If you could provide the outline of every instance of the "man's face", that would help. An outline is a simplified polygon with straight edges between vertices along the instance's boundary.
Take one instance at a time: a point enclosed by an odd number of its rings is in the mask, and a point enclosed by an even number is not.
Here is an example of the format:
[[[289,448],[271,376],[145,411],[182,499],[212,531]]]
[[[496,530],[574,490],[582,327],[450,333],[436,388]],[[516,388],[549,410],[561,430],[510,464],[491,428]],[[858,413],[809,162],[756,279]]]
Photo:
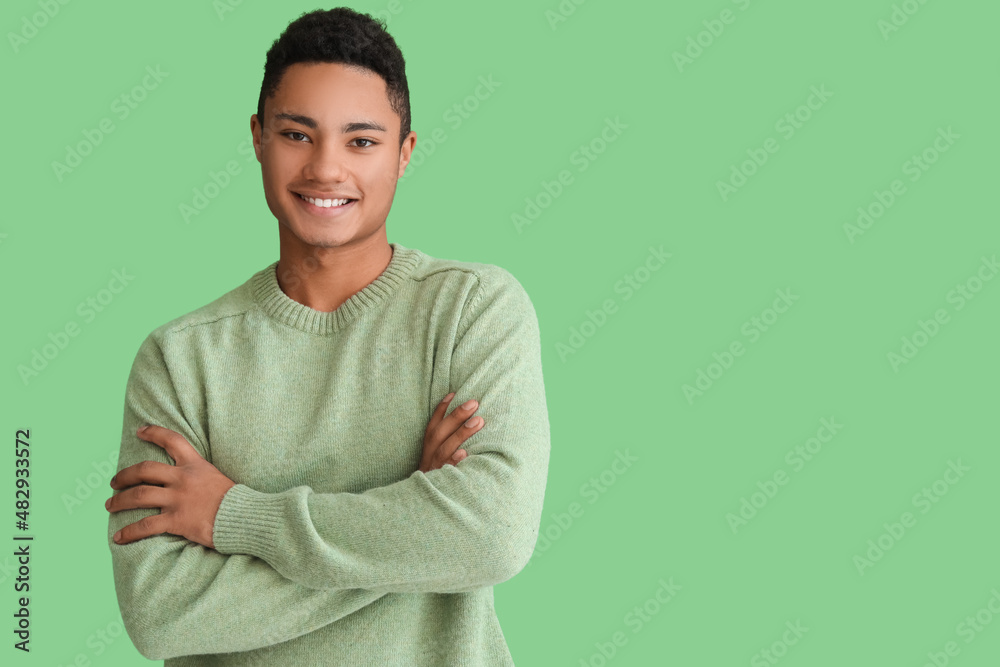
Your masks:
[[[310,249],[306,246],[335,247],[364,242],[382,229],[393,200],[397,182],[408,163],[417,136],[412,131],[399,149],[400,120],[389,104],[385,81],[372,71],[335,63],[298,63],[287,68],[274,95],[265,102],[266,127],[262,127],[255,113],[250,119],[256,155],[262,166],[263,185],[268,206],[280,223],[281,242],[297,245],[302,252]],[[324,206],[324,199],[350,199],[347,204]],[[303,196],[322,200],[310,203]]]

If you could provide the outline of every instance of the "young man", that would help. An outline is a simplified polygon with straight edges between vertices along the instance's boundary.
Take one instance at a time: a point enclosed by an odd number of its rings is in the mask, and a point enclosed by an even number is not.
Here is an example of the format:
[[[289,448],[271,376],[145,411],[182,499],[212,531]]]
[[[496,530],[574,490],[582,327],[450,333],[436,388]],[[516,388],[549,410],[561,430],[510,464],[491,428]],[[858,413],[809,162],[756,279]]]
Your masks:
[[[342,8],[305,14],[290,25],[268,52],[259,104],[251,126],[268,206],[279,222],[280,258],[223,297],[155,329],[140,345],[127,382],[120,458],[110,500],[109,540],[118,599],[128,633],[143,656],[179,665],[513,665],[493,604],[493,585],[511,578],[525,566],[536,542],[547,475],[550,441],[536,314],[524,289],[508,271],[489,264],[443,260],[387,240],[384,222],[414,146],[403,57],[383,26],[370,17]]]

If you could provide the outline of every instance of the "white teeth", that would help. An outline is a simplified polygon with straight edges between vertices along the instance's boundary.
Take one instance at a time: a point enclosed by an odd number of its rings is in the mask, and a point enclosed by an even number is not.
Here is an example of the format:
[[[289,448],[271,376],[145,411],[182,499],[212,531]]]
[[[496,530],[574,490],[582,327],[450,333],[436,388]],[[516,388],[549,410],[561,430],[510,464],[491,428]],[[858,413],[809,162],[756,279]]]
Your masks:
[[[323,207],[340,206],[346,204],[350,199],[317,199],[301,195],[297,195],[318,207]]]

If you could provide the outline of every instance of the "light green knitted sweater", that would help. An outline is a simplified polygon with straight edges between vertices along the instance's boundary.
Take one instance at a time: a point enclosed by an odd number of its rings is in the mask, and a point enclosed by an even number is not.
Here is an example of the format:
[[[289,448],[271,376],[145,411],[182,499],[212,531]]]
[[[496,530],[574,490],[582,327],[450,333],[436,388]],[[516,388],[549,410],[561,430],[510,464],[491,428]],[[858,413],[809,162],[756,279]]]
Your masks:
[[[511,273],[495,265],[439,259],[392,242],[393,258],[380,276],[331,313],[317,311],[289,298],[277,284],[275,262],[215,301],[155,329],[140,345],[127,382],[119,470],[146,459],[173,464],[164,449],[134,435],[139,425],[156,424],[180,432],[204,458],[237,483],[224,497],[214,524],[214,550],[169,533],[119,546],[110,539],[119,528],[160,511],[157,507],[111,512],[108,531],[117,595],[127,632],[140,653],[169,667],[194,665],[465,666],[514,665],[494,609],[493,586],[514,576],[527,563],[537,539],[549,460],[550,432],[541,365],[539,323],[528,295]],[[470,455],[462,462],[425,473],[418,471],[426,425],[435,407],[450,390],[456,393],[448,409],[477,398],[485,425],[462,446]]]

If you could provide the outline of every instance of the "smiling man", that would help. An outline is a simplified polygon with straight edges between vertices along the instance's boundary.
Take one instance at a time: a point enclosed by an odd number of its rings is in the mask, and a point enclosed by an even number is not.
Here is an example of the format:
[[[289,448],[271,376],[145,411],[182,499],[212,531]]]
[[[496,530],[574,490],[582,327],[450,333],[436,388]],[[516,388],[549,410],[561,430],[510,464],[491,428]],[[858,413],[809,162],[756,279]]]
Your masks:
[[[493,603],[493,586],[514,576],[528,561],[537,539],[549,458],[549,424],[541,369],[539,324],[528,294],[508,271],[490,264],[439,259],[386,239],[386,217],[414,147],[403,56],[382,23],[341,7],[308,13],[291,23],[269,51],[252,133],[268,206],[279,223],[279,258],[227,294],[154,330],[140,345],[127,381],[118,472],[112,482],[108,538],[118,599],[129,636],[143,656],[175,665],[513,665]]]

